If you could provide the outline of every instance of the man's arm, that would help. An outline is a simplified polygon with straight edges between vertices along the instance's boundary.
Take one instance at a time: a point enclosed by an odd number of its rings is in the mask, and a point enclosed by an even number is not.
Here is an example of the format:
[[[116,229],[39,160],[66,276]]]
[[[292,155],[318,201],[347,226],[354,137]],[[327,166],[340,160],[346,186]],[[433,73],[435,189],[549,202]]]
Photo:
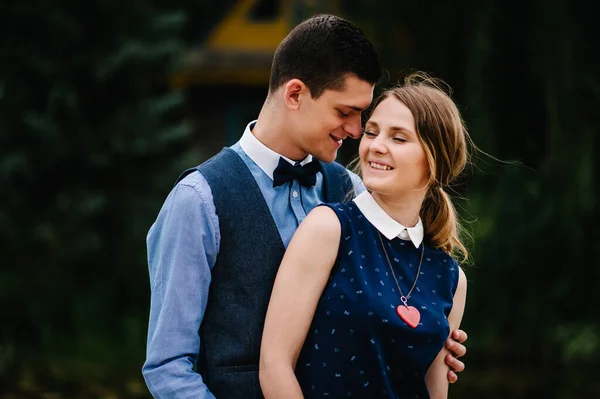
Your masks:
[[[206,307],[211,277],[211,269],[215,264],[220,239],[218,222],[210,188],[201,174],[194,172],[188,176],[171,191],[147,237],[148,260],[151,289],[151,297],[146,359],[141,372],[152,395],[156,398],[188,398],[215,399],[203,382],[203,377],[194,370],[199,354],[200,343],[199,330]]]

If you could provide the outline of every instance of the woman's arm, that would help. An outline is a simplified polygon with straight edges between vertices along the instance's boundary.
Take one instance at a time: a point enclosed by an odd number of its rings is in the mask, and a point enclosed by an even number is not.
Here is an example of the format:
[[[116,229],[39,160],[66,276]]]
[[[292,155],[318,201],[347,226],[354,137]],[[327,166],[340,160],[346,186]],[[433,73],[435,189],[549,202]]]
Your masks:
[[[426,375],[426,383],[431,399],[446,399],[448,396],[448,389],[449,383],[447,377],[448,367],[445,361],[446,356],[450,353],[445,346],[435,358]],[[459,327],[463,316],[466,300],[466,294],[467,284],[466,277],[462,269],[459,266],[459,279],[453,302],[453,306],[448,318],[450,326],[450,331],[454,331]]]
[[[337,257],[341,233],[341,224],[332,209],[322,206],[311,211],[296,231],[286,251],[276,278],[266,317],[261,347],[259,378],[264,398],[304,398],[294,373],[295,365],[314,315],[316,307]]]

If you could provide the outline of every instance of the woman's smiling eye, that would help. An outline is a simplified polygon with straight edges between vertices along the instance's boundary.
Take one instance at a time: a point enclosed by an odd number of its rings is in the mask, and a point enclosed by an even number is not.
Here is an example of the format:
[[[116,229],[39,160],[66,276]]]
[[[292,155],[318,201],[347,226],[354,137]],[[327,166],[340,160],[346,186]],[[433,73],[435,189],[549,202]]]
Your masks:
[[[369,137],[375,137],[376,135],[376,133],[366,130],[363,130],[363,134]]]
[[[338,110],[338,112],[342,117],[346,117],[349,115],[345,113],[340,110]]]

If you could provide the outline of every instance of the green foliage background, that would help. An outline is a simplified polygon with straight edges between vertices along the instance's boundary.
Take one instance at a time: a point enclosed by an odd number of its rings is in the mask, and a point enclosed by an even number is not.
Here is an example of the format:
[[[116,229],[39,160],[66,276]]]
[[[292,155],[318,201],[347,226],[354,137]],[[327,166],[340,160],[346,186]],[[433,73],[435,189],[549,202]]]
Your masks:
[[[207,158],[190,116],[196,111],[184,92],[171,91],[165,82],[175,59],[199,42],[228,6],[227,2],[155,1],[118,2],[94,0],[84,3],[31,1],[0,4],[0,307],[0,398],[57,397],[77,398],[148,397],[139,372],[143,361],[149,294],[144,238],[178,172]],[[534,397],[557,398],[600,397],[600,381],[593,371],[600,367],[599,280],[598,205],[600,66],[595,45],[598,6],[594,1],[567,2],[468,0],[452,3],[371,1],[342,1],[344,14],[357,22],[376,43],[392,84],[402,68],[424,69],[451,84],[474,140],[482,150],[500,159],[522,163],[500,163],[482,154],[459,192],[466,200],[459,201],[461,213],[473,234],[474,267],[467,267],[469,298],[463,327],[470,335],[466,370],[452,390],[453,397],[476,398]],[[341,160],[349,161],[355,147],[347,146]]]

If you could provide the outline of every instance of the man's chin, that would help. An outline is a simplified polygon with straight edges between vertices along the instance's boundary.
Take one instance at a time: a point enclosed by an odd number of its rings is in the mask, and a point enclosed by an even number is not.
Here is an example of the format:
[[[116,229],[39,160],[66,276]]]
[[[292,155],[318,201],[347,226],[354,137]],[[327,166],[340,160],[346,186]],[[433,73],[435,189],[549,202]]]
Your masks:
[[[337,151],[332,154],[326,154],[318,156],[315,156],[317,159],[325,163],[330,163],[336,160],[337,156]]]

